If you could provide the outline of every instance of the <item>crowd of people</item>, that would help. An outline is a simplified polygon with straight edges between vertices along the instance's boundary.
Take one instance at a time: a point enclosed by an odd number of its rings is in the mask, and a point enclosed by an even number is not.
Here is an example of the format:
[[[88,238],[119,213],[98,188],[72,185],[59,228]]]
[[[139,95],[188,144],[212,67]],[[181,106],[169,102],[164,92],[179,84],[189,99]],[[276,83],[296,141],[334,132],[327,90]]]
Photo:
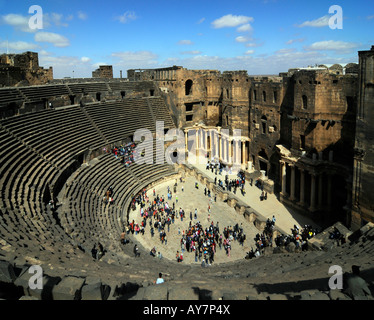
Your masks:
[[[185,209],[176,207],[176,194],[174,197],[175,201],[170,204],[173,195],[172,188],[168,187],[167,200],[163,196],[159,196],[153,188],[153,199],[152,201],[144,188],[138,195],[132,197],[131,207],[135,211],[138,205],[140,213],[140,223],[135,222],[135,220],[128,221],[126,228],[126,233],[143,236],[148,228],[152,238],[159,237],[160,245],[167,245],[168,241],[168,236],[171,227],[178,218],[181,222],[189,217],[189,224],[187,230],[181,230],[181,225],[175,230],[181,237],[178,245],[179,249],[176,253],[176,261],[180,262],[184,261],[184,253],[190,253],[195,255],[195,262],[201,262],[205,265],[211,265],[214,261],[214,257],[218,247],[221,250],[225,250],[225,254],[230,257],[232,243],[236,241],[242,245],[246,239],[242,224],[240,226],[237,224],[233,227],[230,225],[226,227],[220,232],[219,223],[210,220],[211,207],[208,203],[207,212],[207,220],[210,225],[204,229],[198,218],[198,212],[197,208],[186,215]],[[162,258],[162,254],[153,247],[149,254],[154,257]],[[208,189],[204,188],[204,195],[208,197],[210,202],[213,202],[213,197]],[[174,185],[173,191],[176,192],[177,180]]]
[[[237,175],[238,176],[234,179],[229,179],[229,175],[227,173],[224,180],[218,179],[217,180],[217,171],[219,167],[219,173],[218,173],[220,176],[222,171],[223,165],[221,164],[216,164],[212,165],[211,162],[208,161],[206,168],[206,170],[212,170],[212,173],[215,168],[215,174],[216,176],[214,180],[215,185],[216,185],[220,186],[223,190],[227,190],[236,194],[238,188],[243,196],[245,195],[245,176],[244,172],[240,170]]]
[[[296,224],[291,230],[291,235],[280,234],[275,237],[273,237],[274,228],[276,219],[274,215],[271,220],[267,218],[266,225],[264,230],[261,234],[257,233],[254,239],[255,243],[255,250],[252,248],[250,252],[248,252],[246,258],[259,257],[263,251],[264,247],[285,247],[292,242],[295,244],[295,248],[299,248],[304,251],[308,249],[308,240],[309,240],[319,233],[318,229],[314,228],[310,225],[306,225],[301,229]]]
[[[134,164],[135,159],[136,149],[135,151],[136,146],[135,142],[132,141],[124,145],[116,146],[110,150],[104,150],[107,152],[114,154],[114,155],[116,159],[120,159],[121,163],[125,164],[126,166],[130,166],[133,162]]]
[[[195,262],[202,262],[203,265],[210,265],[214,262],[214,258],[218,246],[220,250],[224,249],[227,256],[230,257],[231,246],[234,241],[238,241],[242,246],[246,238],[246,236],[243,230],[243,226],[236,224],[234,227],[228,226],[224,228],[223,232],[220,232],[219,224],[218,220],[215,225],[213,220],[210,225],[204,229],[201,223],[198,221],[194,224],[190,221],[188,229],[184,231],[180,241],[181,247],[181,252],[177,251],[176,257],[178,262],[183,261],[183,253],[186,252],[194,254],[195,258]]]
[[[246,238],[242,225],[226,226],[221,232],[218,222],[211,221],[211,208],[209,203],[205,218],[207,214],[208,226],[204,228],[198,217],[197,209],[193,212],[189,212],[189,224],[187,229],[183,230],[178,225],[178,233],[181,237],[175,257],[177,262],[184,262],[184,254],[193,254],[196,262],[200,262],[205,266],[213,264],[217,250],[224,250],[227,257],[230,257],[232,243],[237,242],[243,246]],[[168,235],[177,218],[182,222],[187,217],[184,209],[178,206],[177,185],[176,179],[175,184],[167,189],[167,197],[159,196],[153,188],[153,197],[148,195],[145,188],[136,195],[132,195],[131,207],[134,211],[139,205],[140,217],[140,223],[136,223],[134,219],[126,225],[126,232],[143,236],[148,228],[152,238],[158,237],[161,246],[168,244]],[[295,243],[296,248],[307,249],[308,241],[319,232],[308,224],[302,229],[295,225],[291,231],[291,235],[278,234],[275,238],[273,234],[276,220],[274,215],[271,219],[267,219],[265,228],[262,233],[257,233],[254,239],[255,250],[248,252],[246,258],[250,258],[260,256],[266,247],[287,246],[291,241]],[[226,173],[224,180],[215,178],[214,182],[226,190],[236,193],[239,188],[244,196],[245,192],[245,184],[246,180],[244,172],[239,171],[237,177],[231,180]],[[131,143],[112,150],[115,156],[125,158],[124,162],[128,165],[132,162],[135,144]],[[221,175],[223,165],[212,161],[207,163],[206,169]],[[216,201],[216,195],[212,195],[210,189],[204,188],[204,195],[208,197],[210,202]],[[154,257],[162,258],[162,254],[153,247],[148,254]],[[261,200],[267,200],[267,193],[263,191],[262,186],[257,180],[255,185],[262,190]],[[183,179],[180,178],[182,193],[183,191]],[[199,190],[199,183],[195,182],[195,188]],[[138,250],[133,252],[138,256]],[[250,179],[251,186],[254,180]]]

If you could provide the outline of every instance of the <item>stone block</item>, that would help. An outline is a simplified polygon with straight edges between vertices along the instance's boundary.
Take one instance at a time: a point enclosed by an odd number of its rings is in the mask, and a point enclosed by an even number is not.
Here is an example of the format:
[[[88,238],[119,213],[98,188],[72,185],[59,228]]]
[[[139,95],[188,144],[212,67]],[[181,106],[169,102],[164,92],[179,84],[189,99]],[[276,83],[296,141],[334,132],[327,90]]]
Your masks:
[[[282,294],[269,294],[267,297],[268,300],[288,300],[287,296]]]
[[[171,287],[169,287],[168,292],[168,300],[199,300],[199,295],[197,290],[189,287],[185,287],[183,284],[182,286],[178,284],[178,285]]]
[[[237,202],[237,200],[233,198],[229,198],[227,201],[227,204],[232,208],[234,208]]]
[[[353,300],[348,296],[344,294],[344,293],[339,290],[335,289],[337,290],[330,290],[329,292],[329,296],[331,300]]]
[[[143,287],[139,288],[136,295],[131,299],[136,300],[167,300],[168,296],[168,288],[166,283],[162,283],[164,284],[153,285],[155,286]]]
[[[296,244],[294,242],[290,242],[286,247],[286,250],[291,253],[294,253],[296,250]]]
[[[81,294],[82,288],[85,282],[85,279],[72,276],[68,276],[64,278],[63,278],[60,283],[53,288],[52,292],[53,300],[80,300],[81,298]]]
[[[82,291],[81,296],[82,296],[82,300],[107,300],[110,293],[110,287],[101,283],[99,280],[98,282],[86,284],[82,287]]]
[[[0,261],[0,283],[13,283],[16,279],[16,278],[15,272],[12,265],[8,262],[4,261]]]

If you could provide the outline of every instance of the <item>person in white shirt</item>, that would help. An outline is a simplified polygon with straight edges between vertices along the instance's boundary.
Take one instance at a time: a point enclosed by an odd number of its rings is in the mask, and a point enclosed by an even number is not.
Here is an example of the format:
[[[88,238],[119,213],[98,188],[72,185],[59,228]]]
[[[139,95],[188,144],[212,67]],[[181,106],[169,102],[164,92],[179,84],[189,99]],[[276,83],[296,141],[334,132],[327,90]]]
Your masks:
[[[156,284],[160,284],[164,283],[164,279],[162,277],[162,273],[159,273],[159,277],[156,281]]]

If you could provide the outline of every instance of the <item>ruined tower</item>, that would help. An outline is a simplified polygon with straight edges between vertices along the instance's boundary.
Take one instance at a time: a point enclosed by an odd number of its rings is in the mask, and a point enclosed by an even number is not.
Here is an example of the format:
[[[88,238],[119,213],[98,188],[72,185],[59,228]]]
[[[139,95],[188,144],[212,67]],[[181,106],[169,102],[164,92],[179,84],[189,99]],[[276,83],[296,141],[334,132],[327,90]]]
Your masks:
[[[352,229],[357,229],[369,221],[374,222],[374,204],[371,192],[374,186],[374,152],[373,148],[374,140],[374,129],[373,125],[374,117],[374,46],[372,46],[370,51],[359,51],[359,80],[358,109],[356,123],[355,152],[354,159],[354,169],[352,197],[352,213],[351,224]]]

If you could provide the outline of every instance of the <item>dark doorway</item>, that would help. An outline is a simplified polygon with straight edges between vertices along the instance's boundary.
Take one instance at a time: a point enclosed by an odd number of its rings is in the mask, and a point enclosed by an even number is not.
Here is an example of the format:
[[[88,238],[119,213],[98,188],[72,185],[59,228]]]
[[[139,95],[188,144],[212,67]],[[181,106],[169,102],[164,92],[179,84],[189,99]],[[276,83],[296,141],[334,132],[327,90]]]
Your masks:
[[[185,84],[185,93],[186,97],[188,95],[192,95],[192,93],[193,81],[191,80],[187,80]]]

